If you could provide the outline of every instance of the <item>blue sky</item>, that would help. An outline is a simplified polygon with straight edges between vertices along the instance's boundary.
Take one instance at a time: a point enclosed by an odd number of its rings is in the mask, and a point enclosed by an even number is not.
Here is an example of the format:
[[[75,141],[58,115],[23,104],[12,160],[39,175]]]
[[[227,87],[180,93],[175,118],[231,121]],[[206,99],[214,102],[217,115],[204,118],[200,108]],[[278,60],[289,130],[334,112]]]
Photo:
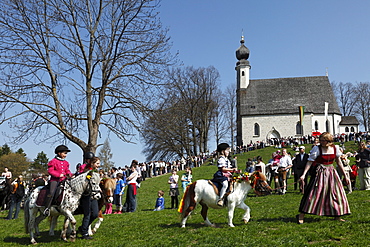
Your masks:
[[[240,39],[243,31],[245,38],[245,45],[250,49],[251,79],[311,76],[324,76],[327,67],[330,81],[341,82],[368,82],[370,67],[370,1],[364,0],[345,1],[341,0],[313,0],[309,1],[295,0],[227,0],[163,0],[159,12],[163,26],[170,29],[169,34],[173,44],[173,52],[178,51],[180,60],[187,66],[204,67],[213,66],[220,72],[221,78],[220,82],[223,88],[232,83],[236,83],[235,65],[237,61],[235,55],[235,51],[240,45]],[[143,162],[145,158],[141,153],[143,145],[124,144],[113,138],[111,142],[113,157],[116,166],[128,165],[133,158]],[[50,159],[53,155],[54,146],[46,145],[37,146],[30,141],[21,146],[31,159],[35,158],[38,152],[45,151]],[[68,158],[73,171],[75,165],[80,162],[81,152],[75,144],[69,144],[72,151]],[[19,147],[11,146],[14,151]],[[210,145],[211,150],[215,145]]]

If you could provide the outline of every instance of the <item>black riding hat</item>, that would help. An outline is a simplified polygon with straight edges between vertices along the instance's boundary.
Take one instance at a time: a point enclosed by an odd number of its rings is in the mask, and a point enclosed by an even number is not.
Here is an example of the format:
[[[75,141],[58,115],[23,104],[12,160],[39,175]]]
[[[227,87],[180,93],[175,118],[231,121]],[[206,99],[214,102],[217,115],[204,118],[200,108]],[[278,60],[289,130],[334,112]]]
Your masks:
[[[230,148],[229,144],[225,143],[222,143],[218,145],[217,148],[217,152],[220,152],[227,149],[228,148]]]
[[[92,152],[85,152],[83,157],[86,159],[91,159],[95,157],[95,154]]]
[[[71,152],[68,148],[68,147],[64,145],[60,145],[56,147],[55,150],[55,154],[57,154],[63,152]]]

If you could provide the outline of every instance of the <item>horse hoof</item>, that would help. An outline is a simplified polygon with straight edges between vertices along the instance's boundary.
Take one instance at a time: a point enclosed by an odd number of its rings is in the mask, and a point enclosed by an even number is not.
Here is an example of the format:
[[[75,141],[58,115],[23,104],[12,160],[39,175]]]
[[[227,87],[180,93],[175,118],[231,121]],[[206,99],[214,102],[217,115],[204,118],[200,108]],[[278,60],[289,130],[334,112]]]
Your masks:
[[[76,238],[72,238],[71,237],[70,242],[75,242],[76,240]]]
[[[246,225],[249,221],[245,219],[243,220]]]
[[[34,240],[31,240],[31,244],[36,245],[38,243]]]

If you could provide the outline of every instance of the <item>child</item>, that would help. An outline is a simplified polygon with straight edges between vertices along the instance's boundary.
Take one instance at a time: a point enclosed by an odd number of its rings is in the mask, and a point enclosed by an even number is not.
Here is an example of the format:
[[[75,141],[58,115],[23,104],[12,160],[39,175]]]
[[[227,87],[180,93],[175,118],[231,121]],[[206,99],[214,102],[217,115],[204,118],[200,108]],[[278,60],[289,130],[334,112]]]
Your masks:
[[[113,214],[122,214],[122,195],[124,192],[124,191],[126,180],[122,173],[118,173],[116,179],[116,188],[114,192],[114,203],[116,206],[116,212]]]
[[[70,152],[70,151],[67,146],[63,145],[60,145],[56,147],[55,152],[56,156],[48,163],[48,172],[50,176],[49,185],[50,183],[49,193],[46,199],[45,207],[46,205],[46,207],[43,213],[46,218],[50,213],[50,209],[57,186],[59,183],[67,178],[67,176],[72,177],[73,175],[69,169],[69,165],[68,161],[65,160],[67,156],[68,152]]]
[[[178,183],[179,177],[177,174],[177,172],[175,168],[172,172],[172,174],[169,179],[168,182],[169,185],[170,183],[170,190],[169,194],[171,197],[171,209],[179,208],[178,207],[178,197],[179,193],[178,188]]]
[[[231,163],[229,159],[227,157],[229,156],[230,150],[230,146],[226,143],[222,143],[217,146],[217,151],[220,155],[218,161],[218,171],[214,174],[214,178],[213,180],[222,184],[222,188],[220,192],[220,196],[218,201],[217,202],[217,206],[221,206],[225,205],[223,200],[228,186],[228,181],[229,181],[231,177],[233,172],[237,171],[237,168],[231,168]]]
[[[89,194],[85,195],[83,194],[81,197],[80,201],[80,205],[82,209],[83,213],[83,217],[82,224],[79,228],[79,230],[82,234],[82,239],[89,240],[93,238],[88,234],[89,229],[89,225],[91,225],[94,220],[98,217],[99,213],[98,198],[93,197]],[[80,168],[82,173],[90,171],[94,171],[97,172],[100,166],[100,159],[101,158],[93,156],[95,157],[86,158],[85,156],[86,162],[86,164],[82,165]]]
[[[356,187],[356,179],[358,175],[358,169],[359,169],[357,165],[355,164],[354,163],[351,167],[350,180],[351,180],[352,190],[355,190],[356,189],[355,185]]]
[[[186,171],[185,172],[182,176],[181,180],[182,182],[183,192],[185,192],[187,185],[191,183],[192,181],[192,171],[190,167],[186,167]]]
[[[164,192],[165,191],[162,190],[158,191],[158,197],[156,201],[155,209],[152,211],[159,211],[164,209],[165,207],[165,201],[163,197],[164,193]]]

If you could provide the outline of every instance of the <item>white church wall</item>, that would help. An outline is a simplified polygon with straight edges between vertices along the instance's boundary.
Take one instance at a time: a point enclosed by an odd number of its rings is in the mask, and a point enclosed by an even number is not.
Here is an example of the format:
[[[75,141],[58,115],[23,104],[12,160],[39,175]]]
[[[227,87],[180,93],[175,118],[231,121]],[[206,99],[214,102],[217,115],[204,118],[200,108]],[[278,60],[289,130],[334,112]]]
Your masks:
[[[285,137],[289,136],[298,137],[302,135],[296,135],[296,126],[298,121],[299,123],[299,118],[298,114],[285,114],[283,115],[272,115],[254,116],[242,117],[242,131],[243,129],[242,137],[243,143],[246,144],[253,142],[265,140],[271,137],[272,132],[278,133],[279,137]],[[311,121],[309,115],[305,115],[303,122],[303,135],[311,134],[312,130]],[[260,128],[260,135],[255,137],[254,132],[254,128],[256,122]]]
[[[242,120],[242,139],[244,144],[248,144],[252,141],[253,142],[265,140],[271,137],[272,132],[273,132],[279,135],[276,137],[286,137],[290,136],[295,137],[300,137],[301,135],[297,134],[296,129],[297,122],[299,122],[299,118],[298,114],[284,114],[280,115],[263,115],[243,117]],[[303,135],[309,135],[313,132],[317,131],[321,133],[326,131],[326,121],[324,114],[305,114],[303,122]],[[338,118],[340,122],[340,115],[328,115],[329,125],[329,132],[334,134],[340,132],[338,124],[334,127],[332,123],[339,123]],[[259,126],[260,132],[259,136],[254,135],[254,127],[256,122]],[[318,123],[318,130],[315,130],[315,124],[316,120]],[[336,129],[335,133],[333,133],[333,129]]]

